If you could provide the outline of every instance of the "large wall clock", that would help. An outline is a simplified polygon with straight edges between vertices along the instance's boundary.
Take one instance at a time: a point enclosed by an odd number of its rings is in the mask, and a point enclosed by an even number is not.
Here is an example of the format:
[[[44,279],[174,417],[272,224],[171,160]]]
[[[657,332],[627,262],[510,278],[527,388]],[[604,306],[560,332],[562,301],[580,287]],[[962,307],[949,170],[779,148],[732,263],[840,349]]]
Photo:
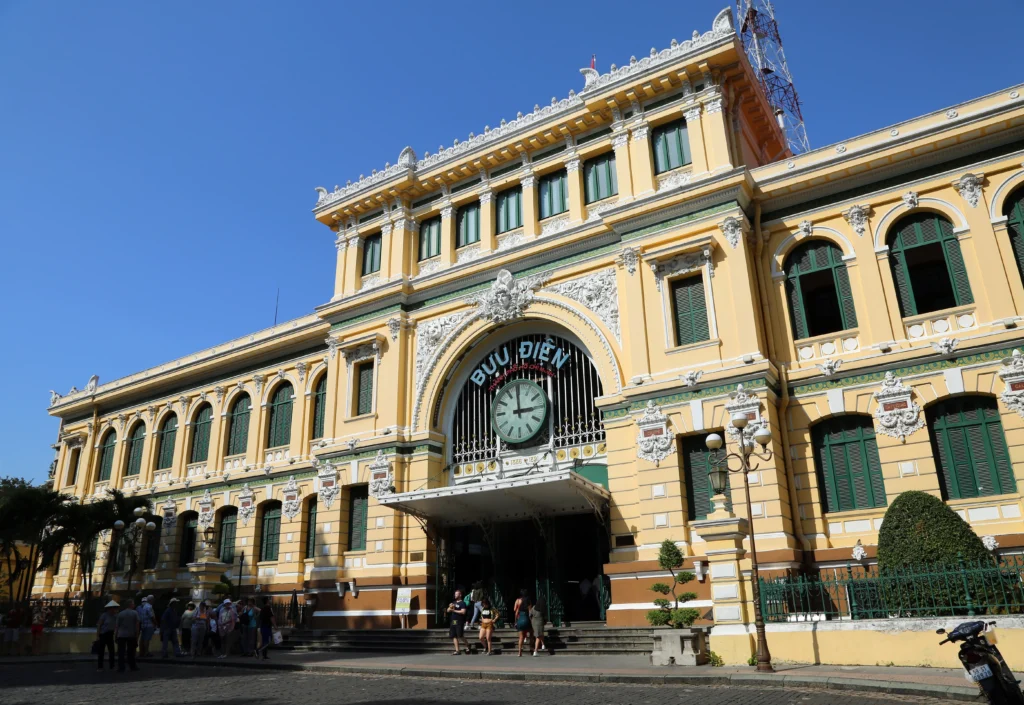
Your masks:
[[[504,442],[516,444],[525,443],[536,436],[545,426],[547,421],[548,405],[547,395],[541,386],[531,380],[521,379],[512,381],[499,390],[494,399],[491,410],[492,427]]]

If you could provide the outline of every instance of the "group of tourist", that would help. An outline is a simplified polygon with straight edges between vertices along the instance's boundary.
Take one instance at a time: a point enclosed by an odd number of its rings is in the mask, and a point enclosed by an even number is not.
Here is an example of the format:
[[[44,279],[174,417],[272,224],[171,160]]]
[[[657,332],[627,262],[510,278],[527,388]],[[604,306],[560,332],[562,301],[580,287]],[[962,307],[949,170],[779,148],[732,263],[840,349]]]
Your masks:
[[[36,604],[29,610],[24,611],[16,605],[7,611],[0,614],[0,634],[2,634],[3,655],[15,656],[20,654],[21,650],[20,642],[22,629],[26,623],[27,619],[30,615],[31,650],[33,655],[40,655],[44,627],[51,614],[50,608],[42,604]]]
[[[257,606],[254,598],[234,603],[228,598],[213,606],[204,601],[186,603],[184,612],[179,615],[176,598],[172,598],[158,620],[153,606],[154,595],[143,598],[137,609],[134,599],[127,600],[124,606],[113,600],[106,604],[97,624],[97,639],[92,648],[98,659],[97,670],[103,671],[104,652],[109,654],[109,669],[115,668],[115,642],[117,647],[117,671],[137,670],[136,649],[140,658],[151,658],[150,643],[159,628],[162,658],[189,656],[194,658],[210,653],[222,659],[233,653],[269,660],[268,649],[273,644],[276,624],[269,597],[265,598],[262,608]]]
[[[469,595],[464,596],[461,588],[455,591],[453,600],[446,609],[449,622],[449,635],[453,640],[454,649],[452,656],[461,655],[460,638],[465,645],[465,653],[473,653],[465,634],[467,616],[473,608],[467,625],[471,628],[479,623],[479,642],[487,655],[494,655],[493,644],[494,629],[500,618],[498,611],[494,608],[481,583],[475,583]],[[535,604],[526,589],[522,589],[513,607],[513,623],[518,633],[518,656],[522,657],[524,642],[528,649],[532,646],[532,655],[536,657],[547,648],[544,642],[544,629],[547,619],[544,601],[540,598]]]

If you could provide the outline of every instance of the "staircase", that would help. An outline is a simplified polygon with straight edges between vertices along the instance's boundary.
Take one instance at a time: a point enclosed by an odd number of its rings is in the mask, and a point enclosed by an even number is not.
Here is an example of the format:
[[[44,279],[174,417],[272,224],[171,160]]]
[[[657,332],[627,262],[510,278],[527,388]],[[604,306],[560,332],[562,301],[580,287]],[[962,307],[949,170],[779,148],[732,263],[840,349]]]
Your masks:
[[[413,653],[450,653],[453,647],[447,629],[408,630],[390,629],[363,629],[359,630],[297,630],[290,633],[280,648],[309,652]],[[546,647],[555,652],[573,655],[599,655],[650,654],[653,646],[650,628],[609,628],[600,623],[578,623],[571,627],[547,628],[545,638]],[[514,629],[496,629],[492,642],[495,653],[517,654],[518,636]],[[479,649],[478,632],[475,628],[466,630],[466,636],[473,649]]]

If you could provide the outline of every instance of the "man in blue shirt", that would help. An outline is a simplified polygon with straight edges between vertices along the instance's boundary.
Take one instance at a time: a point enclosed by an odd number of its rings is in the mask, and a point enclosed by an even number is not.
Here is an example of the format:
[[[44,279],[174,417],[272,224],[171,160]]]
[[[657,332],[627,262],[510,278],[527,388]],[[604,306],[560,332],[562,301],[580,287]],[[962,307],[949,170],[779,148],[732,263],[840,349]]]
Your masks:
[[[139,654],[140,658],[150,657],[150,643],[156,628],[156,617],[153,605],[154,595],[150,595],[144,598],[141,605],[137,611],[140,619],[141,627],[139,646]]]

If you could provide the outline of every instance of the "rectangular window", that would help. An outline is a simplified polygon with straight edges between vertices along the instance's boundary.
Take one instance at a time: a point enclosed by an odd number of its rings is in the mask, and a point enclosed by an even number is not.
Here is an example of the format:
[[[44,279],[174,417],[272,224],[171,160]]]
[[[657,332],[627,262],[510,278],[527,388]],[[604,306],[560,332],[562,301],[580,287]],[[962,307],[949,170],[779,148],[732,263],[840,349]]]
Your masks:
[[[522,211],[521,207],[522,189],[518,186],[497,194],[496,199],[497,225],[497,233],[502,233],[522,226]]]
[[[685,119],[677,121],[655,128],[652,141],[654,154],[655,173],[659,174],[691,163],[691,159]]]
[[[374,362],[371,360],[358,363],[355,367],[356,388],[355,409],[356,415],[370,414],[373,409],[373,392]]]
[[[146,544],[144,562],[144,568],[148,570],[156,569],[159,558],[162,526],[162,518],[156,517],[152,520],[156,526],[155,530],[151,532],[147,532],[145,539]]]
[[[260,560],[264,562],[269,561],[277,561],[279,556],[280,534],[281,508],[278,506],[265,510],[262,525],[261,545]]]
[[[71,454],[67,478],[66,485],[73,485],[77,482],[77,478],[81,456],[81,448],[73,448]]]
[[[234,559],[234,550],[236,537],[237,523],[237,513],[233,512],[223,517],[221,523],[219,554],[221,562],[231,565]]]
[[[116,444],[116,438],[111,431],[108,436],[103,445],[101,451],[99,474],[99,481],[101,482],[110,480],[112,474],[113,462]]]
[[[381,255],[382,237],[379,233],[365,238],[363,242],[363,251],[362,274],[364,276],[378,272],[381,265]]]
[[[368,504],[368,486],[352,486],[349,490],[349,542],[348,551],[364,551],[366,547],[366,539]]]
[[[705,292],[702,274],[674,280],[670,287],[675,325],[676,346],[681,346],[708,340],[710,336]]]
[[[457,236],[456,247],[460,248],[480,241],[480,204],[477,202],[459,208],[456,215],[457,229]]]
[[[824,512],[845,511],[887,506],[887,499],[873,424],[870,417],[851,414],[832,417],[815,425],[812,429],[812,443],[819,486],[825,491],[821,495]]]
[[[192,514],[192,518],[185,522],[182,532],[182,536],[179,557],[179,567],[184,567],[191,563],[195,562],[195,549],[196,545],[198,521],[196,516]]]
[[[551,217],[568,211],[568,188],[567,173],[565,169],[543,176],[539,181],[539,192],[540,219]]]
[[[436,217],[423,221],[420,227],[419,236],[419,254],[418,259],[422,261],[439,255],[441,250],[441,217]]]
[[[618,194],[615,158],[614,152],[607,152],[584,163],[585,202],[588,204],[608,198]]]
[[[708,473],[712,468],[712,454],[706,447],[704,434],[682,438],[681,442],[685,485],[687,496],[688,521],[704,520],[713,510],[713,491]],[[726,492],[727,505],[731,506],[730,493],[728,488]]]
[[[315,498],[310,501],[307,517],[307,525],[305,549],[305,559],[315,559],[316,543],[317,501]]]

